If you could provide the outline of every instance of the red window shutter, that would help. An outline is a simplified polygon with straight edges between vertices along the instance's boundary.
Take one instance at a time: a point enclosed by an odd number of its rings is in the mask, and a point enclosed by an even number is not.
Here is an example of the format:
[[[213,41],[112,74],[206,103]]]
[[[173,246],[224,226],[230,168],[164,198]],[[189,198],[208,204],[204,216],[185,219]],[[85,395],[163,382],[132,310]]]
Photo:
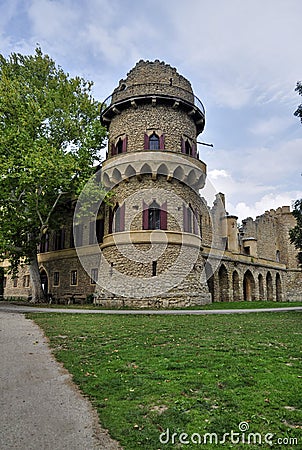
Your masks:
[[[142,220],[143,230],[148,230],[149,228],[149,222],[148,218],[149,214],[148,206],[143,200],[143,207]]]
[[[128,138],[127,136],[123,139],[122,148],[122,153],[125,153],[127,150],[127,144]]]
[[[196,145],[194,142],[192,145],[192,155],[195,159],[197,155],[196,147]]]
[[[125,201],[122,206],[120,208],[120,231],[124,231],[125,229]]]
[[[149,137],[145,132],[144,139],[144,150],[148,150],[149,148]]]
[[[160,229],[163,230],[167,230],[167,202],[166,202],[162,204],[160,211]]]
[[[160,150],[164,150],[165,148],[165,136],[163,133],[159,138],[159,140]]]
[[[188,221],[187,208],[184,203],[183,206],[183,230],[184,232],[188,232]]]
[[[182,137],[181,140],[181,151],[182,153],[186,153],[185,142],[185,141]]]
[[[111,156],[114,156],[116,153],[116,148],[114,144],[112,142],[111,147]]]
[[[198,235],[198,221],[197,223],[198,212],[196,208],[193,215],[193,233],[196,235]]]

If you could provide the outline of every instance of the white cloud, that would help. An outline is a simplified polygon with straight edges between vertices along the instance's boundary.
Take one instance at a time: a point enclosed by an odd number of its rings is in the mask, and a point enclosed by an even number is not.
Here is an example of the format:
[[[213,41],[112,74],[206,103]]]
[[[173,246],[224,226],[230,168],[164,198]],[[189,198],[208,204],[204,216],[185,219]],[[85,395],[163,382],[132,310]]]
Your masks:
[[[265,118],[261,120],[257,120],[250,128],[249,131],[253,134],[264,137],[269,136],[274,136],[282,133],[288,129],[292,125],[293,119],[289,117],[274,116],[274,117]]]
[[[302,191],[294,191],[290,192],[285,192],[278,194],[272,194],[274,193],[267,194],[262,197],[254,203],[248,205],[244,202],[240,202],[235,205],[229,204],[228,206],[233,214],[237,215],[240,221],[248,217],[256,218],[257,216],[261,215],[266,211],[272,209],[276,209],[281,206],[288,206],[292,207],[294,201],[302,197]]]

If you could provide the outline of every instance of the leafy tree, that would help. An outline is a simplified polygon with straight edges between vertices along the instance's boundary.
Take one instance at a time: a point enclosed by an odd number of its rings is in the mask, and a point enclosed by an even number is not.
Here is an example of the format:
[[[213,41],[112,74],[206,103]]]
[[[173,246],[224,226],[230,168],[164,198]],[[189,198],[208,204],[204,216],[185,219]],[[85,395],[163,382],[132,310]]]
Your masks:
[[[37,247],[48,228],[56,226],[56,210],[65,202],[79,193],[84,184],[94,171],[93,164],[100,159],[100,150],[103,146],[105,131],[99,121],[100,105],[92,96],[91,91],[93,83],[78,77],[72,78],[60,68],[56,66],[55,62],[38,47],[33,55],[24,55],[13,53],[6,59],[0,54],[0,253],[10,260],[12,273],[16,273],[20,264],[29,263],[30,269],[33,301],[43,301],[44,297],[40,277],[37,258]]]
[[[300,118],[300,119],[302,123],[302,104],[300,104],[297,109],[294,113],[294,115]],[[301,95],[302,97],[302,82],[300,81],[298,81],[296,86],[295,91],[297,91],[299,95]]]
[[[298,200],[294,203],[294,207],[293,214],[296,219],[296,223],[297,222],[295,227],[289,231],[290,238],[290,242],[295,245],[295,248],[299,251],[297,255],[298,260],[300,265],[302,265],[302,199],[299,200]]]

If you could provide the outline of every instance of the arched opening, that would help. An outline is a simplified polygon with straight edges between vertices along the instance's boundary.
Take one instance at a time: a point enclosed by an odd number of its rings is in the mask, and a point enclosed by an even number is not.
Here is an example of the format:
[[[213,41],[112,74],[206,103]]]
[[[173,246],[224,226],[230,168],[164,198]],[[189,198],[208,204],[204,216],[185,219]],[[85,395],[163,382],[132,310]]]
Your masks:
[[[263,275],[261,274],[259,274],[258,277],[259,296],[259,300],[263,301],[264,299],[265,301],[264,288],[264,282]]]
[[[117,154],[119,154],[123,152],[123,141],[120,137],[116,145],[116,150]]]
[[[157,201],[153,201],[149,207],[148,210],[148,229],[151,230],[155,230],[160,229],[160,206],[155,202]]]
[[[187,139],[185,142],[185,153],[188,155],[192,155],[192,147],[189,141]]]
[[[215,295],[214,282],[214,276],[212,267],[210,263],[206,262],[205,267],[206,278],[208,287],[210,293],[212,298],[212,302],[216,301]]]
[[[276,276],[276,300],[277,302],[281,302],[282,300],[282,291],[281,278],[279,273],[277,273]]]
[[[228,275],[226,267],[222,265],[219,270],[218,274],[219,284],[219,301],[226,302],[230,301],[229,300],[229,284]]]
[[[250,270],[247,270],[244,275],[243,284],[244,301],[254,301],[255,299],[255,283],[254,278]]]
[[[232,275],[232,282],[233,296],[233,300],[236,301],[240,301],[240,295],[239,280],[239,276],[237,271],[235,270]]]
[[[160,140],[158,135],[154,132],[153,132],[149,138],[149,149],[152,150],[159,150],[160,148]]]
[[[45,295],[49,294],[48,293],[48,277],[46,272],[45,269],[42,268],[40,271],[40,275],[41,281],[42,289]]]
[[[272,276],[270,272],[268,272],[266,276],[266,280],[267,296],[267,300],[269,301],[273,301],[273,285]]]

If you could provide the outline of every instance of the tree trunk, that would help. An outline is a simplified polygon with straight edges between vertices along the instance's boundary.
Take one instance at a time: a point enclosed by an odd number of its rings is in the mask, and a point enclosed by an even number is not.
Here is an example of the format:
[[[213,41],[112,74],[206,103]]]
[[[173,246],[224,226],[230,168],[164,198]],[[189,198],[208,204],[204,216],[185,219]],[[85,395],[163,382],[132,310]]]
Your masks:
[[[34,253],[31,258],[29,266],[30,266],[30,274],[32,289],[32,297],[31,302],[33,303],[46,302],[46,296],[43,290],[41,282],[41,278],[38,263],[37,257],[37,253]]]

